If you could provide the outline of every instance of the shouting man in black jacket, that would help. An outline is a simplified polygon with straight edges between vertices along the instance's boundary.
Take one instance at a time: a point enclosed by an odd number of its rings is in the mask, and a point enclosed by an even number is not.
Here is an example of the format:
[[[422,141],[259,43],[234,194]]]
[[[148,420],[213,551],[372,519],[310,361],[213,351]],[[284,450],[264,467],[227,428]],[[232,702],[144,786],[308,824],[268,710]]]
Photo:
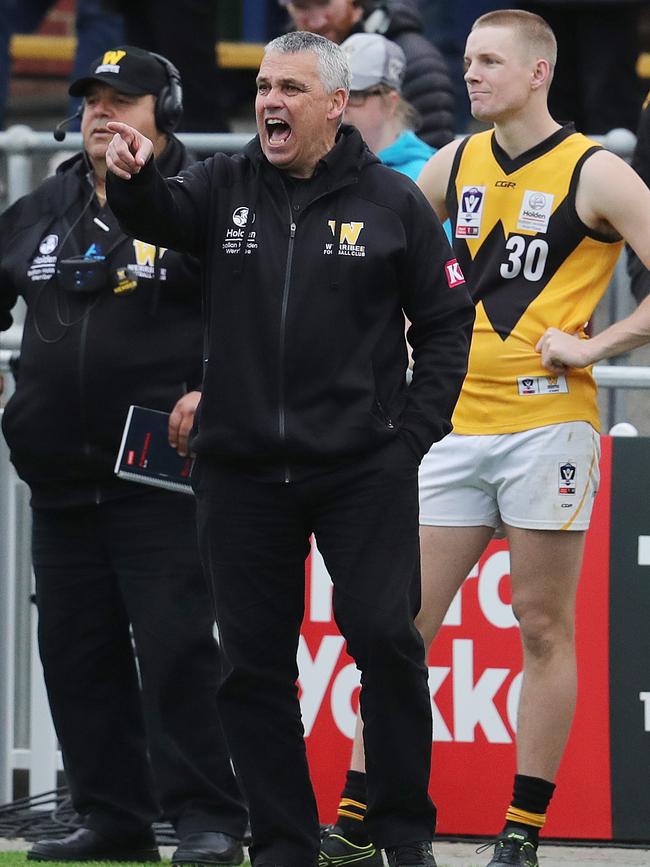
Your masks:
[[[33,514],[33,557],[39,618],[39,644],[50,704],[75,810],[83,817],[83,827],[65,839],[38,841],[27,857],[36,861],[160,860],[150,824],[161,814],[173,822],[181,841],[173,863],[240,864],[246,816],[217,715],[216,698],[219,669],[209,594],[197,554],[194,498],[117,479],[112,471],[130,403],[171,412],[170,440],[183,454],[200,393],[194,389],[201,381],[201,299],[198,263],[192,258],[125,235],[105,202],[106,149],[111,137],[105,124],[119,118],[147,129],[163,171],[176,175],[188,162],[183,146],[171,133],[182,109],[179,74],[165,59],[125,45],[98,58],[87,77],[72,83],[71,94],[84,97],[81,127],[85,148],[33,193],[21,199],[2,216],[0,228],[0,328],[11,325],[10,309],[19,294],[26,300],[27,310],[16,391],[4,412],[3,427],[17,472],[31,487]],[[130,626],[137,651],[138,669],[132,649]]]
[[[257,79],[256,113],[258,136],[239,157],[218,155],[166,180],[160,173],[152,142],[129,124],[109,123],[115,134],[107,152],[109,199],[124,228],[154,243],[196,254],[203,266],[207,334],[203,390],[192,447],[198,454],[192,481],[198,498],[200,544],[213,581],[220,636],[229,667],[220,690],[220,705],[233,758],[250,801],[254,867],[315,867],[319,848],[318,816],[308,773],[296,686],[296,653],[304,602],[304,563],[313,531],[333,580],[335,618],[362,673],[361,703],[368,757],[368,831],[374,846],[386,849],[391,867],[431,867],[435,810],[427,794],[432,731],[427,675],[422,645],[413,623],[420,599],[417,466],[432,442],[444,436],[465,374],[473,308],[439,222],[411,180],[378,163],[353,127],[339,126],[349,94],[349,70],[341,48],[319,35],[296,31],[268,44]],[[412,384],[406,385],[405,312],[415,361]]]

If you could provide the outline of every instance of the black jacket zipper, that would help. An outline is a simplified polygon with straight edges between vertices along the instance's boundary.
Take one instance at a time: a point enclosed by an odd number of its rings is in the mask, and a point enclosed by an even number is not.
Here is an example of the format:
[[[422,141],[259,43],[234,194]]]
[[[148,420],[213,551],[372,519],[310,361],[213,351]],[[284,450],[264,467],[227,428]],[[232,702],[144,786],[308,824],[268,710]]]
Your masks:
[[[296,225],[290,211],[290,231],[281,310],[280,329],[279,352],[278,413],[278,429],[280,440],[284,443],[286,436],[285,380],[285,351],[286,325],[293,253]],[[284,482],[288,484],[291,480],[290,466],[286,463],[284,471]]]

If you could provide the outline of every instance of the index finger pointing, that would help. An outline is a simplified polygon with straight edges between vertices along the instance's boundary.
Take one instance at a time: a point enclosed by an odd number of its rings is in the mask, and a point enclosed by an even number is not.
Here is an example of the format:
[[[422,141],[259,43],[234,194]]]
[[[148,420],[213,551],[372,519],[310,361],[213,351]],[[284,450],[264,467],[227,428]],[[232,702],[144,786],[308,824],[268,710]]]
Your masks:
[[[111,132],[119,134],[123,138],[133,141],[136,132],[133,127],[121,122],[113,121],[106,123],[106,128],[110,130]]]

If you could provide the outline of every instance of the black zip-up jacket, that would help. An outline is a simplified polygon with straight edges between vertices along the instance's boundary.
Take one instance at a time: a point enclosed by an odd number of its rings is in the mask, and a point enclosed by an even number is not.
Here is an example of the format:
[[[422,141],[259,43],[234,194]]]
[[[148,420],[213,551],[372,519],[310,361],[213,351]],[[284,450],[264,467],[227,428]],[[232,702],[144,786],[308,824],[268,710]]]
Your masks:
[[[208,350],[194,451],[223,461],[271,467],[271,478],[295,478],[308,468],[373,450],[400,436],[417,460],[451,429],[450,419],[465,374],[474,308],[464,283],[451,288],[445,274],[458,275],[452,264],[446,273],[445,263],[453,257],[439,221],[420,191],[409,179],[378,163],[354,127],[343,126],[333,149],[320,161],[310,182],[284,185],[283,173],[267,162],[256,137],[240,156],[217,155],[188,169],[178,178],[163,179],[153,160],[127,182],[109,174],[107,186],[110,204],[125,230],[162,245],[187,251],[202,260],[209,320]],[[412,384],[407,389],[403,310],[412,324],[408,333],[416,364]]]
[[[27,307],[16,390],[5,409],[2,426],[18,474],[31,486],[33,506],[54,507],[82,504],[140,492],[143,487],[113,477],[113,469],[129,404],[137,404],[170,412],[178,398],[201,382],[201,299],[198,261],[170,250],[161,251],[125,236],[108,208],[99,208],[89,176],[89,165],[81,153],[62,165],[56,175],[9,208],[0,218],[0,328],[11,326],[10,310],[19,295],[25,299]],[[56,271],[59,259],[83,255],[94,242],[107,257],[107,277],[97,294],[85,295],[65,290]],[[159,161],[166,172],[177,173],[189,162],[179,140],[171,138]],[[113,290],[119,283],[115,270],[130,265],[138,274],[138,287],[130,294],[116,294]]]
[[[384,0],[377,3],[369,3],[364,16],[352,32],[380,33],[401,47],[406,57],[406,64],[402,91],[403,97],[420,113],[421,125],[417,131],[418,136],[430,145],[438,149],[454,139],[454,103],[453,86],[445,59],[440,51],[424,36],[422,18],[414,0]]]

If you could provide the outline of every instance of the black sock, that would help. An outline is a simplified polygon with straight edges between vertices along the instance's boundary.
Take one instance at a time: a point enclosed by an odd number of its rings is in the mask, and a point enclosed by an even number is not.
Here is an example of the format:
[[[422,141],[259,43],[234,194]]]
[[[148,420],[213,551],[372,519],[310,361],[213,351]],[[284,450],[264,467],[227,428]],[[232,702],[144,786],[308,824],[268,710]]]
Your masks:
[[[555,784],[541,778],[517,774],[515,776],[512,802],[506,814],[506,821],[505,830],[518,828],[526,830],[529,841],[537,847],[539,840],[539,833],[545,822],[547,809],[555,789]]]
[[[367,804],[366,789],[366,780],[365,773],[349,770],[346,775],[346,780],[337,812],[336,824],[341,830],[343,836],[356,844],[363,845],[369,842],[363,823],[365,817]]]

